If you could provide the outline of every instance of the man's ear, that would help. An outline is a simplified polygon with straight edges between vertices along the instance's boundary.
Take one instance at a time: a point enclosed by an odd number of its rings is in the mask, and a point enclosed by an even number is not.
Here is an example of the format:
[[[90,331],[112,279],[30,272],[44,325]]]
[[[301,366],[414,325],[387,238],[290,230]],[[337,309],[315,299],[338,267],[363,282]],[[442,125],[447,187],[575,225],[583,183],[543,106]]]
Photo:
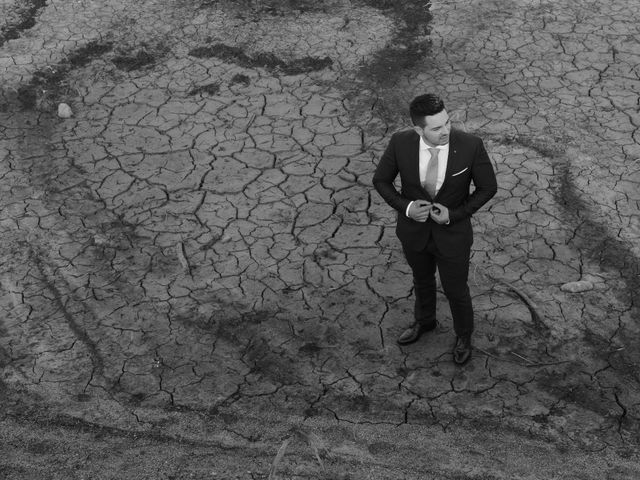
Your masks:
[[[415,125],[412,127],[416,133],[420,136],[422,136],[423,132],[423,129],[420,127],[416,125]]]

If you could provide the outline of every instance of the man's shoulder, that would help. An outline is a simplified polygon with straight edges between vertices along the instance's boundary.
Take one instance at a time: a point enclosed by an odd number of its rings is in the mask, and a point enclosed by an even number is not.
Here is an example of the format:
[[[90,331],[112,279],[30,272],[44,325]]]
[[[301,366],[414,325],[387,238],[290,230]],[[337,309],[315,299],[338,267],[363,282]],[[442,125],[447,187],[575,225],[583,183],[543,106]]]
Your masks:
[[[393,133],[391,138],[397,140],[405,141],[408,140],[413,139],[417,139],[418,136],[414,129],[410,128],[404,128]]]
[[[477,135],[461,130],[456,129],[452,129],[451,134],[452,139],[459,142],[471,144],[482,143],[482,139]]]

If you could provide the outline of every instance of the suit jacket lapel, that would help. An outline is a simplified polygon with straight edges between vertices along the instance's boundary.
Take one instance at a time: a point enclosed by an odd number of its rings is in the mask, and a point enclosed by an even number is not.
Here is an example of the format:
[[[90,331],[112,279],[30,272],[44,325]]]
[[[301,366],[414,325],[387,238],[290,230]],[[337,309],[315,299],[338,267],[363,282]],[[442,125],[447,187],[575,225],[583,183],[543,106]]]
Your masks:
[[[417,180],[420,184],[420,166],[419,157],[420,141],[420,137],[416,132],[413,137],[412,144],[410,148],[410,167],[414,173]]]

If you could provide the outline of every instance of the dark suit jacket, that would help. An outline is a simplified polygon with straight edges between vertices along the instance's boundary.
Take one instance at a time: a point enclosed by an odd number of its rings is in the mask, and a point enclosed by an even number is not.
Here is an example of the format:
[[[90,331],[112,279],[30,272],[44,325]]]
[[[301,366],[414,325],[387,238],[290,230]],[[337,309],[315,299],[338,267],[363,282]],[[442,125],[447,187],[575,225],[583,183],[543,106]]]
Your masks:
[[[448,163],[444,181],[435,198],[431,198],[421,184],[419,176],[419,135],[413,130],[404,130],[394,134],[380,160],[373,178],[375,188],[389,205],[398,211],[396,232],[404,248],[417,251],[423,249],[431,235],[442,254],[453,255],[463,254],[469,250],[473,241],[473,236],[470,218],[476,211],[493,197],[498,190],[494,169],[481,139],[473,135],[455,130],[451,131],[450,137]],[[406,216],[406,210],[410,202],[419,199],[440,203],[449,209],[450,221],[449,225],[439,225],[430,218],[425,222],[418,222]],[[396,190],[394,182],[399,173],[401,181],[401,191]],[[474,185],[474,191],[470,192],[471,181]]]

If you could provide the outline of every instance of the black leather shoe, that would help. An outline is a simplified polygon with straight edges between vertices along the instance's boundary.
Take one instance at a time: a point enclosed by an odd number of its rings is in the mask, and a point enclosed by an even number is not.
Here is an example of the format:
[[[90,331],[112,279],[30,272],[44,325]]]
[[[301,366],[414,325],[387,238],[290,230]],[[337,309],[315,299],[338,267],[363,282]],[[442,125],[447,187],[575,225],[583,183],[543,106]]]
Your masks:
[[[453,351],[453,359],[456,364],[462,365],[468,362],[471,357],[472,350],[471,337],[470,335],[464,335],[466,336],[457,337],[456,344]]]
[[[406,345],[414,342],[418,340],[422,334],[435,329],[437,325],[437,321],[435,321],[431,324],[426,325],[416,322],[402,333],[397,340],[397,343],[401,345]]]

